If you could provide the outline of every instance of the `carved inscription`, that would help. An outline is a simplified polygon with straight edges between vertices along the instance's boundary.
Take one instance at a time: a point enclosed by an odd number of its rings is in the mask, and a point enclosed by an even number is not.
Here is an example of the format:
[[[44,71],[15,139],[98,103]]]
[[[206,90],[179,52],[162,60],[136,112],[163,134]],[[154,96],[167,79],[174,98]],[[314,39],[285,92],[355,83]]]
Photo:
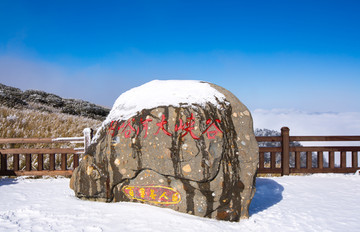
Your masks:
[[[181,200],[181,197],[179,192],[172,188],[163,186],[133,186],[127,185],[122,188],[122,190],[129,199],[132,199],[144,202],[147,202],[155,204],[170,205],[178,204]]]
[[[186,135],[190,135],[193,139],[198,140],[200,135],[205,134],[208,139],[215,139],[215,136],[219,133],[223,133],[218,126],[221,122],[219,119],[214,120],[208,119],[206,122],[207,128],[203,131],[198,132],[197,130],[195,133],[195,127],[196,119],[191,112],[191,116],[187,118],[184,123],[181,118],[179,124],[175,125],[174,131],[176,132],[181,131],[182,133],[181,137],[185,137]],[[144,120],[142,118],[140,121],[140,125],[136,125],[134,117],[122,123],[117,122],[119,121],[112,121],[108,129],[108,133],[113,137],[118,130],[121,135],[122,133],[125,138],[131,138],[133,134],[139,135],[141,130],[144,135],[143,138],[147,138],[148,134],[149,123],[153,121],[153,120],[149,118]],[[169,123],[163,114],[159,122],[154,122],[157,127],[157,131],[153,135],[157,135],[162,132],[168,136],[173,136],[164,126]],[[142,128],[142,130],[139,129]]]

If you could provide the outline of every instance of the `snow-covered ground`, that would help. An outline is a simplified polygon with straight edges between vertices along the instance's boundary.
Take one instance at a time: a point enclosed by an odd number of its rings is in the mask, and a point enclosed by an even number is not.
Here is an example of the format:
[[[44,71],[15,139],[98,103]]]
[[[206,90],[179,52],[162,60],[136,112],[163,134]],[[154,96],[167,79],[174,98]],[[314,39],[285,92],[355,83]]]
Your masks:
[[[138,231],[204,231],[208,232],[217,231],[311,231],[360,231],[360,175],[324,174],[308,176],[294,176],[263,178],[257,178],[257,190],[250,209],[251,217],[238,223],[234,223],[201,218],[139,203],[105,203],[80,200],[75,197],[73,192],[69,187],[69,179],[62,178],[54,179],[27,179],[23,178],[11,179],[5,178],[0,180],[0,231]]]

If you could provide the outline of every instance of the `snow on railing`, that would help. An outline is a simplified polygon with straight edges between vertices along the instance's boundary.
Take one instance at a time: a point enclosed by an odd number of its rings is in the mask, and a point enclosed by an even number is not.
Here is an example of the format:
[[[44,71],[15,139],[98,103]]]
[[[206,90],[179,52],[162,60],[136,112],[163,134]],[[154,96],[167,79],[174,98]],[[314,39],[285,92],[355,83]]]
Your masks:
[[[79,142],[85,138],[83,137],[58,137],[60,138],[56,138],[52,139],[52,141],[56,141],[69,142],[77,142],[79,139]]]
[[[80,144],[78,143],[84,144],[85,140],[85,137],[58,137],[60,138],[55,138],[51,140],[54,142],[68,142],[72,144]]]

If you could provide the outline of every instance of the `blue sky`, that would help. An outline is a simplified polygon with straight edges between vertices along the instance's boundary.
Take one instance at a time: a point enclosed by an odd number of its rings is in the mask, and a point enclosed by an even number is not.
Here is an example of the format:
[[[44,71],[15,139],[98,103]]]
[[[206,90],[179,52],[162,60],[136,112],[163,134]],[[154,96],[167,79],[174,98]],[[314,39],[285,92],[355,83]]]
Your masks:
[[[52,92],[66,98],[80,98],[111,107],[116,98],[124,91],[154,79],[193,79],[213,82],[230,90],[252,110],[259,109],[288,108],[313,112],[339,112],[360,111],[360,1],[309,1],[305,0],[263,1],[189,1],[185,0],[149,1],[31,1],[1,0],[0,7],[0,82],[23,89],[37,89]]]

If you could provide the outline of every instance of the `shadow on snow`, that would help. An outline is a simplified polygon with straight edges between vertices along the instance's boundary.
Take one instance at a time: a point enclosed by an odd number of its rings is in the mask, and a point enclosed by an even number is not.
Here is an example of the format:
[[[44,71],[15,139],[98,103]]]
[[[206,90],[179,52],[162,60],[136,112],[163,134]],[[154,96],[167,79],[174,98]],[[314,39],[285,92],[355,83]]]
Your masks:
[[[267,209],[281,201],[283,199],[282,194],[283,190],[284,190],[283,186],[279,184],[275,181],[270,179],[262,178],[257,178],[256,181],[256,192],[250,206],[249,211],[250,216],[254,214],[256,214]]]
[[[0,176],[0,187],[6,185],[8,185],[17,184],[17,180],[13,178],[1,178]]]

